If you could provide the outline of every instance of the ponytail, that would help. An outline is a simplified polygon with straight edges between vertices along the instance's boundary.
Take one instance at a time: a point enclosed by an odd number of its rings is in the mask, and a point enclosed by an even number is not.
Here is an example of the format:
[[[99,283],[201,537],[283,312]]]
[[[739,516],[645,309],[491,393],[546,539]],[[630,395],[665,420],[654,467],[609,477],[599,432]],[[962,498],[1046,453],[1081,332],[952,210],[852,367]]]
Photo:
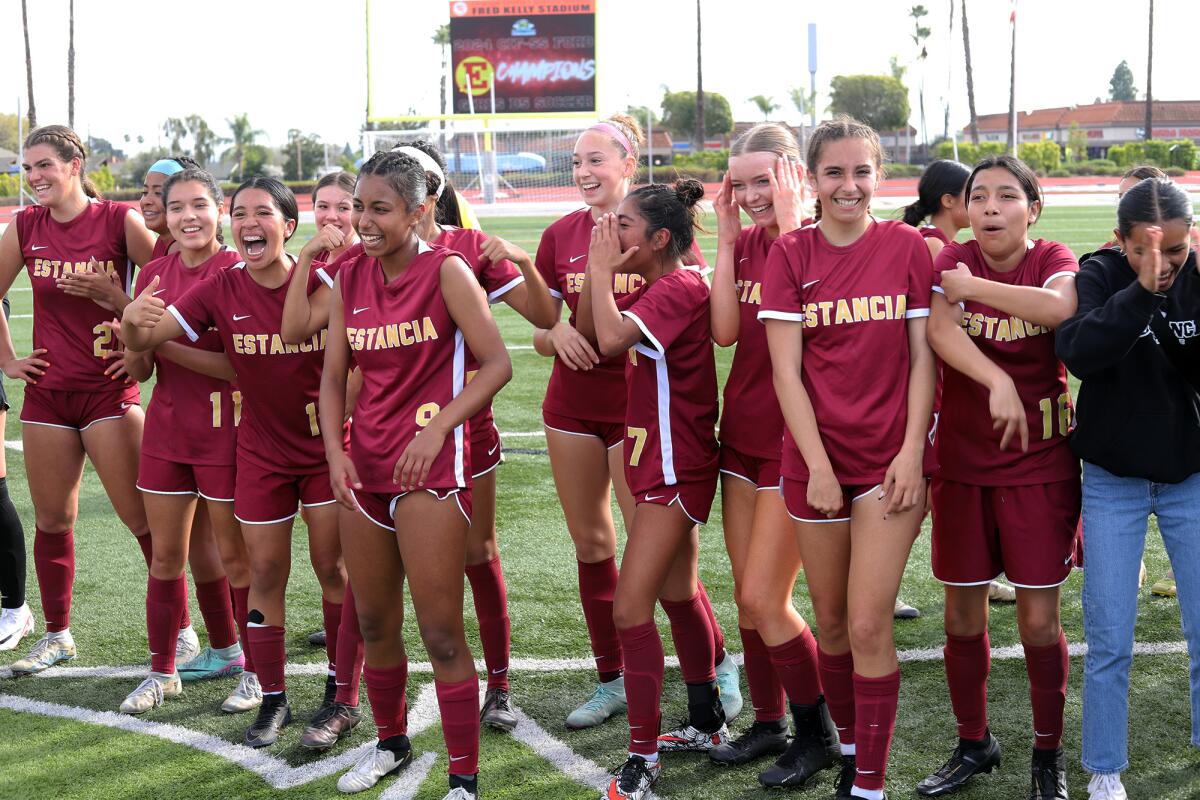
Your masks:
[[[903,221],[910,226],[917,227],[924,221],[930,218],[941,209],[942,198],[947,195],[957,196],[961,195],[971,174],[970,170],[964,165],[955,161],[941,159],[931,162],[926,168],[918,184],[918,199],[911,204],[903,208]]]

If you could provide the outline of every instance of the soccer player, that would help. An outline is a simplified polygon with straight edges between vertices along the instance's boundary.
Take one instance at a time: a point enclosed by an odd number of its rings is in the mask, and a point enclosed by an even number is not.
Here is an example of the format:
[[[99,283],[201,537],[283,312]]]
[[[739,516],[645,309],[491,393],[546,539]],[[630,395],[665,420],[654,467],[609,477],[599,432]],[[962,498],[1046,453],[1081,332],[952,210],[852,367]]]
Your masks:
[[[167,225],[165,208],[163,200],[163,190],[166,180],[171,176],[185,169],[193,168],[200,169],[199,164],[190,157],[181,155],[160,159],[150,166],[144,179],[139,205],[146,227],[156,235],[154,247],[151,260],[163,257],[172,251],[175,241]]]
[[[771,383],[771,367],[764,326],[757,321],[768,252],[778,237],[800,227],[804,197],[803,172],[795,136],[778,123],[755,126],[734,141],[725,178],[714,205],[718,222],[718,250],[710,298],[713,339],[721,346],[737,345],[722,404],[720,464],[724,535],[734,577],[744,661],[756,722],[741,736],[709,751],[709,757],[718,764],[745,764],[765,754],[782,754],[788,748],[784,676],[799,704],[810,691],[814,697],[821,695],[814,669],[811,685],[790,685],[804,676],[782,662],[779,671],[772,662],[773,651],[785,659],[788,644],[802,633],[813,638],[792,604],[791,594],[800,566],[798,546],[778,485],[784,420]],[[792,707],[798,731],[791,753],[779,759],[778,770],[768,770],[763,779],[774,785],[800,776],[796,761],[808,738],[804,733],[811,709],[798,705]],[[738,208],[748,213],[753,224],[743,229]]]
[[[76,649],[69,627],[75,565],[74,528],[84,456],[89,456],[121,521],[132,531],[149,565],[151,542],[143,504],[135,485],[143,421],[136,384],[130,382],[109,322],[128,300],[124,290],[131,286],[133,265],[149,262],[154,243],[140,216],[126,206],[101,199],[86,174],[86,154],[77,133],[64,126],[50,125],[33,130],[23,143],[22,166],[38,204],[21,212],[0,238],[0,292],[7,292],[21,267],[28,269],[34,300],[34,350],[29,357],[17,358],[6,322],[0,338],[0,363],[6,376],[27,382],[22,417],[23,451],[37,529],[34,556],[47,632],[25,657],[12,665],[14,674],[31,674],[75,657]]]
[[[364,164],[356,187],[354,221],[365,252],[344,265],[335,279],[325,368],[321,391],[325,446],[333,486],[341,506],[340,523],[365,646],[365,675],[379,739],[337,783],[342,792],[364,791],[411,761],[405,700],[407,661],[401,630],[403,612],[402,585],[407,578],[423,642],[431,660],[449,761],[450,800],[474,800],[478,795],[479,683],[463,629],[463,581],[471,502],[471,466],[467,421],[511,378],[511,364],[478,282],[462,258],[446,248],[423,241],[416,232],[430,208],[426,165],[401,151],[378,152]],[[355,407],[349,454],[339,429],[346,400],[346,379],[352,353],[364,382]],[[466,378],[467,346],[480,365],[472,381]]]
[[[208,331],[196,342],[167,342],[151,354],[125,350],[126,369],[139,382],[158,374],[146,420],[138,479],[154,543],[146,600],[147,628],[151,654],[151,673],[121,704],[122,713],[140,714],[181,693],[181,680],[241,674],[245,664],[230,594],[248,592],[250,575],[242,533],[233,514],[236,426],[240,399],[228,382],[235,376],[216,332]],[[196,168],[175,172],[161,186],[161,200],[175,252],[152,261],[139,273],[136,294],[155,282],[154,296],[169,304],[179,299],[191,286],[240,261],[239,255],[222,244],[220,230],[224,195],[210,174]],[[197,659],[180,666],[177,674],[175,649],[171,647],[188,601],[183,568],[189,556],[199,497],[206,508],[205,523],[220,543],[220,572],[214,580],[197,580],[196,590],[208,632],[209,646]],[[209,426],[196,425],[197,420],[212,420]]]
[[[988,584],[1003,571],[1017,590],[1017,620],[1029,679],[1034,728],[1030,799],[1067,798],[1066,775],[1061,744],[1068,669],[1067,643],[1060,624],[1060,586],[1070,576],[1080,514],[1079,466],[1066,441],[1072,413],[1066,370],[1053,352],[1053,330],[1074,312],[1076,260],[1068,248],[1058,243],[1028,237],[1042,210],[1042,194],[1035,174],[1022,162],[1008,155],[981,160],[966,182],[967,207],[975,240],[946,245],[934,263],[938,278],[929,326],[929,340],[943,362],[943,402],[936,443],[939,471],[933,482],[932,572],[945,586],[946,672],[960,743],[943,766],[919,784],[918,794],[937,797],[956,790],[976,774],[991,771],[1000,761],[1000,746],[988,729],[986,703],[990,653],[988,634]]]
[[[630,737],[629,754],[602,796],[608,800],[641,800],[661,773],[660,752],[707,751],[728,741],[728,730],[716,680],[714,635],[697,580],[699,525],[706,523],[716,489],[718,463],[715,430],[718,403],[707,285],[698,270],[684,266],[683,257],[691,248],[703,186],[695,180],[682,180],[673,185],[649,185],[628,194],[613,213],[601,216],[590,236],[587,276],[575,315],[579,332],[594,343],[603,357],[627,360],[625,440],[622,453],[626,481],[636,504],[614,600],[613,617],[625,659]],[[656,600],[668,614],[688,698],[688,717],[678,728],[660,735],[664,653],[654,618]],[[638,288],[617,300],[613,279],[619,274],[640,276]]]
[[[159,287],[153,280],[126,309],[122,325],[123,340],[134,350],[146,350],[183,335],[196,342],[207,329],[216,327],[244,398],[237,439],[234,514],[241,524],[250,562],[251,580],[246,601],[246,636],[256,673],[244,673],[236,694],[245,699],[235,710],[247,710],[260,702],[257,717],[245,733],[245,743],[253,748],[274,744],[282,727],[292,720],[284,682],[284,596],[290,569],[291,533],[298,505],[302,506],[309,532],[311,558],[325,599],[340,606],[345,578],[339,563],[340,551],[322,543],[338,544],[337,513],[320,440],[317,399],[325,337],[317,334],[300,345],[285,345],[279,334],[285,290],[292,275],[292,263],[283,246],[297,225],[298,214],[293,193],[275,179],[254,177],[241,184],[232,196],[232,230],[243,262],[197,284],[170,306],[152,293]]]
[[[1191,742],[1200,742],[1200,552],[1196,535],[1196,510],[1200,503],[1200,430],[1195,411],[1200,404],[1200,339],[1194,335],[1200,314],[1200,282],[1194,245],[1189,246],[1194,227],[1192,199],[1179,186],[1166,179],[1146,179],[1127,190],[1118,207],[1116,237],[1120,249],[1102,249],[1085,258],[1077,277],[1078,310],[1057,329],[1057,352],[1071,372],[1081,378],[1076,425],[1070,436],[1071,451],[1083,461],[1084,629],[1088,650],[1084,663],[1082,764],[1092,775],[1088,788],[1091,800],[1127,800],[1120,773],[1127,769],[1129,682],[1138,598],[1137,561],[1143,550],[1149,515],[1154,514],[1179,585],[1178,596],[1190,662]]]
[[[835,796],[882,799],[887,760],[895,719],[900,679],[892,631],[892,614],[903,570],[924,513],[927,437],[935,382],[934,358],[925,339],[932,271],[929,253],[918,232],[899,221],[878,221],[868,210],[880,177],[882,150],[875,131],[846,117],[821,124],[810,136],[807,158],[811,184],[817,196],[817,223],[780,237],[769,254],[760,320],[765,319],[775,385],[786,424],[781,466],[783,497],[795,524],[820,638],[819,655],[810,645],[795,654],[810,675],[815,659],[828,708],[839,733],[843,763]]]
[[[589,699],[567,716],[568,729],[594,727],[625,708],[622,650],[613,620],[613,599],[617,585],[616,532],[610,512],[610,491],[614,489],[627,531],[632,525],[634,502],[625,484],[620,446],[624,438],[625,380],[623,358],[602,358],[573,324],[586,270],[591,231],[599,217],[614,211],[628,193],[637,167],[642,133],[635,120],[624,115],[615,115],[586,129],[578,138],[573,153],[573,177],[586,207],[560,218],[543,232],[535,260],[553,298],[569,306],[570,319],[534,333],[536,352],[555,359],[542,407],[548,450],[557,492],[576,551],[580,597],[600,683]],[[735,664],[725,655],[722,631],[711,615],[722,698],[731,721],[742,707]],[[617,297],[627,295],[644,283],[641,275],[620,273],[614,277]],[[704,265],[695,243],[684,257],[686,263]],[[708,611],[712,608],[701,584],[700,594]]]
[[[328,225],[335,228],[343,235],[339,244],[331,249],[319,251],[311,259],[322,264],[329,264],[335,261],[358,241],[352,225],[353,197],[355,176],[345,171],[340,171],[326,175],[319,179],[315,186],[312,197],[315,223],[318,231],[323,231]]]
[[[0,651],[15,649],[23,638],[33,630],[34,620],[25,598],[27,565],[23,526],[8,492],[5,448],[0,448]],[[8,406],[5,388],[0,380],[0,431],[5,423]],[[10,311],[10,304],[6,294],[2,301],[3,314],[7,321]]]

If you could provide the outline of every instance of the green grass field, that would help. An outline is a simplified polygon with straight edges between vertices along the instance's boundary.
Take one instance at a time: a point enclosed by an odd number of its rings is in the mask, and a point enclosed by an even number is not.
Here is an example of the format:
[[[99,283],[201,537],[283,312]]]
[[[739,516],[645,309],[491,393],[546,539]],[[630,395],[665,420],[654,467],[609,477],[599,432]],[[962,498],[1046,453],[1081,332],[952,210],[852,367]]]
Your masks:
[[[304,722],[319,702],[324,651],[307,646],[305,635],[321,626],[319,591],[308,564],[303,526],[298,524],[288,605],[288,652],[291,665],[311,665],[313,673],[289,677],[289,693],[298,718],[276,745],[251,764],[258,772],[187,744],[206,736],[236,758],[248,716],[225,716],[215,709],[233,681],[189,685],[185,695],[141,718],[165,737],[111,727],[118,716],[92,717],[91,712],[114,712],[138,677],[46,677],[0,683],[0,798],[50,797],[66,798],[335,797],[333,761],[374,737],[369,718],[331,753],[314,758],[296,744]],[[496,400],[496,418],[502,432],[536,434],[505,439],[508,461],[499,471],[498,533],[508,582],[514,659],[585,659],[591,655],[577,597],[575,561],[544,453],[539,407],[551,364],[530,350],[531,329],[508,308],[496,310],[512,356],[515,378]],[[517,737],[484,731],[480,785],[485,798],[594,798],[591,764],[610,771],[623,760],[628,733],[622,717],[591,731],[567,732],[564,715],[591,690],[595,675],[589,670],[513,670],[514,700],[534,724],[520,726]],[[148,667],[144,614],[145,566],[127,531],[116,519],[93,472],[85,472],[76,537],[78,560],[72,628],[80,654],[73,667]],[[892,798],[911,796],[916,783],[940,764],[954,744],[954,728],[940,660],[942,592],[929,571],[928,530],[917,542],[904,579],[903,598],[925,611],[922,619],[896,624],[896,642],[901,651],[935,650],[906,664],[888,783]],[[1125,783],[1132,798],[1200,798],[1200,760],[1190,746],[1186,655],[1173,652],[1136,658],[1131,709],[1131,770]],[[1019,656],[994,660],[991,677],[992,727],[1007,750],[1004,768],[974,782],[961,798],[1019,798],[1027,792],[1031,723],[1024,666]],[[756,786],[756,769],[720,770],[701,757],[669,756],[655,794],[679,800],[769,797]],[[701,570],[732,650],[739,650],[731,578],[721,536],[719,499],[702,537]],[[1050,208],[1034,232],[1083,252],[1110,238],[1111,208]],[[428,777],[423,782],[386,780],[366,796],[441,798],[445,791],[445,757],[435,717],[414,739],[415,753],[431,753]],[[1138,607],[1138,642],[1167,643],[1182,640],[1176,601],[1150,597],[1146,591]],[[1065,744],[1074,796],[1084,797],[1086,777],[1079,768],[1082,659],[1072,657]],[[20,453],[8,449],[9,484],[25,524],[30,554],[30,603],[40,620],[32,563],[33,519]],[[549,218],[490,218],[484,227],[532,251]],[[1078,572],[1063,589],[1063,621],[1070,643],[1083,642]],[[1018,646],[1014,608],[992,607],[992,647]],[[679,671],[669,670],[663,711],[668,722],[685,712]],[[9,380],[10,404],[6,440],[19,440],[22,388]],[[1169,568],[1156,529],[1145,552],[1151,581]],[[415,673],[409,694],[415,728],[429,704],[418,699],[430,682],[429,673]],[[412,661],[426,660],[410,610],[405,633]],[[19,350],[30,346],[30,318],[11,321]],[[831,797],[832,774],[795,797]],[[11,296],[14,315],[31,314],[30,294],[18,291]],[[802,581],[794,594],[802,614],[812,611]],[[715,236],[703,235],[700,242],[710,260],[714,257]],[[732,352],[717,356],[723,377]],[[52,718],[36,702],[61,706]],[[672,649],[665,620],[659,620],[666,648]],[[468,638],[477,641],[468,601]],[[734,729],[750,724],[748,708]],[[296,247],[313,228],[302,226]]]

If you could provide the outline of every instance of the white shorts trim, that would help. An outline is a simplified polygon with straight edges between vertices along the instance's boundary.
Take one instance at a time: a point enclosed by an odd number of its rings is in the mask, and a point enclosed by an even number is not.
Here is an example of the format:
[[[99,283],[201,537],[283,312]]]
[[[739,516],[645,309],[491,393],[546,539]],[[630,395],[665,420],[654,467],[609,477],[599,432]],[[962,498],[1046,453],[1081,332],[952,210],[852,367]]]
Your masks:
[[[463,507],[460,495],[461,489],[457,488],[448,491],[445,497],[439,497],[437,493],[432,489],[423,489],[436,498],[439,502],[443,502],[453,497],[458,508],[469,526],[471,522],[471,518]],[[389,513],[394,521],[395,511],[398,501],[412,492],[405,492],[393,497],[389,504]],[[388,528],[394,532],[395,528]]]
[[[866,497],[871,494],[876,490],[881,488],[882,484],[877,484],[864,492],[852,498],[851,503],[856,502],[861,499]]]
[[[667,505],[667,507],[677,504],[686,516],[697,525],[704,525],[707,524],[697,519],[688,512],[681,499],[681,495],[677,493],[675,497]]]
[[[808,524],[821,524],[845,522],[848,523],[852,520],[850,517],[843,518],[823,519],[810,519],[798,517],[788,511],[789,516],[795,521]]]
[[[594,438],[598,440],[603,444],[604,442],[603,438],[593,433],[585,433],[565,430],[556,428],[543,423],[545,429],[568,435],[590,438]],[[623,445],[623,440],[610,446],[605,444],[606,450],[610,450],[616,447]]]
[[[320,507],[332,504],[337,502],[336,498],[331,500],[319,502],[320,503],[311,503],[309,504],[301,503],[301,508],[313,508]]]
[[[135,488],[142,492],[159,495],[174,496],[182,496],[184,495],[197,496],[200,494],[195,491],[166,491],[150,490],[135,484]]]
[[[365,511],[359,502],[356,494],[351,490],[351,494],[358,510],[364,517],[377,526],[393,533],[396,533],[395,528],[384,524],[375,519]],[[394,501],[389,504],[389,510],[394,510]]]
[[[292,520],[296,517],[298,512],[293,512],[292,514],[275,520],[265,521],[251,521],[238,517],[235,513],[235,518],[239,523],[249,525],[262,525],[277,524],[283,522]]]
[[[78,429],[81,434],[89,428],[98,423],[112,420],[123,419],[126,414],[122,412],[122,414],[95,419],[87,425]],[[127,412],[137,404],[131,404],[124,410]]]
[[[758,487],[757,483],[746,476],[727,469],[719,469],[719,473],[740,479],[749,483],[757,488],[762,488]],[[776,487],[767,487],[770,488],[778,488]]]
[[[500,459],[493,465],[487,469],[480,472],[471,474],[472,479],[476,479],[495,471],[504,461],[503,454]]]
[[[200,492],[196,492],[199,496],[209,502],[213,502],[232,503],[234,500],[234,498],[222,498],[210,497]]]
[[[993,578],[976,582],[959,582],[947,581],[940,578],[934,572],[934,578],[945,586],[964,587],[985,586],[990,584],[1004,574],[1003,571]]]
[[[42,422],[19,420],[24,425],[35,425],[69,430],[79,432],[81,429],[75,427],[55,424]]]
[[[1070,576],[1070,571],[1067,576],[1060,582],[1044,585],[1033,585],[1021,584],[1014,581],[1009,577],[1007,577],[1007,582],[1012,586],[1016,588],[1027,589],[1046,589],[1059,587],[1066,583]]]

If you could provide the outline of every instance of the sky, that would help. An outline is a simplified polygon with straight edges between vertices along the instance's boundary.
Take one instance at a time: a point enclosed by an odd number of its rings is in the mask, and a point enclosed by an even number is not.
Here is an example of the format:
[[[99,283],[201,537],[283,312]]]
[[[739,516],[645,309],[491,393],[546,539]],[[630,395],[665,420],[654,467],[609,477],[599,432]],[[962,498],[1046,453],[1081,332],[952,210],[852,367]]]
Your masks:
[[[357,144],[367,105],[365,0],[206,0],[196,3],[173,0],[79,0],[75,4],[76,128],[132,151],[166,142],[161,130],[166,117],[199,114],[221,135],[229,134],[225,120],[245,111],[268,145],[284,145],[290,127],[319,135],[324,142]],[[944,98],[949,98],[951,128],[961,129],[968,120],[958,0],[952,38],[949,31],[950,0],[924,0],[931,34],[925,68],[915,62],[907,0],[858,0],[848,1],[702,0],[704,87],[726,95],[738,120],[762,119],[749,97],[762,93],[783,107],[773,117],[799,122],[787,90],[808,85],[807,23],[818,25],[818,107],[827,108],[829,79],[837,74],[887,74],[893,54],[907,65],[914,125],[919,129],[918,90],[923,72],[929,138],[942,134]],[[1088,103],[1107,96],[1113,69],[1123,58],[1131,65],[1140,97],[1145,85],[1148,0],[1021,0],[1018,6],[1017,101],[1018,110]],[[597,61],[600,112],[607,114],[634,105],[659,106],[664,86],[676,91],[695,89],[695,3],[691,0],[598,0]],[[371,0],[371,69],[376,113],[437,112],[441,57],[430,36],[449,19],[447,0]],[[1190,61],[1200,42],[1200,4],[1194,0],[1156,0],[1154,97],[1163,100],[1200,100]],[[1008,103],[1011,0],[967,0],[978,114],[1006,112]],[[67,122],[67,0],[32,0],[28,4],[38,122]],[[13,113],[26,95],[20,0],[0,0],[0,112]]]

